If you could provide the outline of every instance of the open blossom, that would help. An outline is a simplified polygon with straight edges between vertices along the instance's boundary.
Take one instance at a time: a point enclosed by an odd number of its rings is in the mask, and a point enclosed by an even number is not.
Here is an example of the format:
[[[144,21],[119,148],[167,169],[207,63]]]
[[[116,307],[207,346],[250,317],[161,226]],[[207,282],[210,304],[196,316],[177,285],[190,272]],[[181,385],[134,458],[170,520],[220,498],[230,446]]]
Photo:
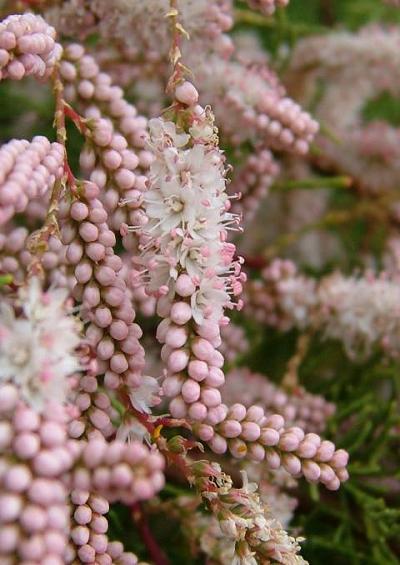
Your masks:
[[[209,127],[210,116],[200,109],[199,122],[205,125],[204,132],[209,138],[199,137],[199,143],[192,136],[193,146],[189,145],[190,135],[177,132],[175,124],[157,119],[150,121],[151,143],[158,157],[150,168],[151,187],[144,197],[146,213],[149,220],[143,231],[144,238],[151,238],[145,247],[144,261],[149,270],[149,291],[154,292],[164,288],[167,294],[174,290],[172,285],[181,271],[187,273],[196,289],[192,295],[191,304],[195,321],[200,324],[205,318],[219,321],[222,317],[222,309],[232,303],[228,292],[235,279],[235,273],[230,277],[230,265],[234,249],[232,245],[225,242],[226,230],[237,219],[227,211],[229,201],[225,191],[224,163],[222,154],[212,146],[213,128]],[[196,123],[193,130],[197,136],[204,135]],[[213,312],[206,309],[212,298]]]
[[[160,396],[160,387],[156,379],[150,376],[143,376],[140,384],[130,395],[130,399],[133,407],[140,412],[147,413],[151,413],[151,407],[158,405],[161,401]]]
[[[22,396],[27,403],[39,411],[49,399],[64,402],[68,389],[68,377],[79,369],[79,363],[74,351],[80,342],[80,326],[76,319],[69,314],[66,304],[68,293],[63,289],[41,292],[39,281],[33,278],[28,287],[20,290],[19,299],[22,306],[23,316],[17,316],[14,309],[10,304],[3,302],[0,308],[0,382],[14,382],[20,388]]]

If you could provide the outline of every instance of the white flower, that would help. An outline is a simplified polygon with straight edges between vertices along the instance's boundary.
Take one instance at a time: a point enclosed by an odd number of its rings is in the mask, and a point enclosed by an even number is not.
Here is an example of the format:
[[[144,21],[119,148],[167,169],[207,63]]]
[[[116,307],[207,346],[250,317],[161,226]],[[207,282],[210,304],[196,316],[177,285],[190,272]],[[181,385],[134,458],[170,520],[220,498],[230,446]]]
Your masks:
[[[176,130],[176,125],[172,122],[167,122],[159,118],[154,118],[149,121],[149,128],[152,142],[156,148],[162,148],[170,146],[183,147],[188,143],[190,137],[188,134],[184,133],[179,134]]]
[[[80,326],[75,318],[67,314],[65,304],[66,292],[57,290],[41,293],[38,281],[32,280],[28,287],[20,291],[17,304],[21,304],[24,317],[16,317],[14,310],[9,304],[2,304],[0,308],[0,382],[13,382],[18,386],[25,401],[40,412],[48,400],[65,401],[68,391],[68,382],[67,377],[79,369],[79,363],[74,351],[80,342],[79,332]]]
[[[144,425],[139,422],[136,418],[130,417],[129,420],[120,425],[116,433],[116,439],[122,442],[127,442],[129,443],[135,441],[143,442],[144,441],[149,445],[151,445],[151,439],[150,434]]]
[[[155,378],[148,376],[143,376],[141,385],[132,391],[129,396],[133,407],[140,412],[151,413],[151,407],[152,407],[160,403],[160,387],[157,380]]]

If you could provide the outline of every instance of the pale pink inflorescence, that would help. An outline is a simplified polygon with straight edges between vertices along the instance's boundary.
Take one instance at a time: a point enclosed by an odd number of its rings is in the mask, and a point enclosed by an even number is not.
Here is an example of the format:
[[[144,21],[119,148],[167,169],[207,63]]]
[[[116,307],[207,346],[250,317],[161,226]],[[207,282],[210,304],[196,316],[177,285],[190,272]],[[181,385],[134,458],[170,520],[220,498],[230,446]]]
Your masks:
[[[264,375],[252,372],[246,368],[238,368],[230,371],[227,375],[225,384],[222,390],[224,401],[229,405],[240,401],[247,407],[256,404],[264,408],[266,415],[278,414],[282,415],[287,423],[301,428],[306,432],[321,433],[325,429],[327,420],[335,413],[335,405],[325,400],[322,396],[309,393],[302,386],[297,386],[290,390],[278,386],[272,382]]]
[[[217,56],[211,56],[205,61],[199,61],[196,71],[196,76],[201,86],[200,90],[205,102],[211,104],[219,123],[223,124],[222,135],[235,145],[247,141],[253,142],[257,141],[261,146],[291,152],[302,155],[308,152],[309,145],[318,130],[318,123],[294,101],[287,96],[284,88],[275,74],[266,66],[244,64],[235,59],[225,60]]]
[[[136,441],[126,443],[116,440],[108,443],[102,436],[91,437],[87,442],[81,442],[81,452],[79,461],[73,470],[71,480],[73,488],[94,492],[106,498],[110,503],[118,501],[130,505],[138,501],[147,500],[153,497],[164,486],[164,460],[161,454],[156,450],[152,451],[146,446]]]
[[[263,323],[283,331],[293,329],[319,331],[323,337],[338,340],[342,343],[346,353],[352,359],[368,357],[374,349],[380,348],[387,356],[397,358],[400,353],[397,343],[400,330],[398,320],[400,294],[397,273],[390,275],[384,272],[377,274],[366,271],[363,276],[345,276],[339,272],[323,277],[319,280],[299,273],[294,263],[288,260],[276,259],[262,271],[262,278],[249,280],[245,287],[246,314]]]
[[[30,233],[26,226],[14,226],[12,222],[8,222],[0,234],[0,272],[12,275],[14,282],[20,284],[24,282],[28,270],[34,259],[34,256],[28,248],[28,244]],[[41,257],[41,265],[46,275],[47,280],[58,287],[67,288],[71,288],[76,282],[66,275],[68,275],[65,269],[65,258],[64,247],[58,237],[54,236],[50,236],[46,250]]]
[[[143,383],[144,351],[139,342],[142,332],[138,325],[134,323],[135,312],[130,302],[123,276],[121,276],[122,260],[112,251],[116,241],[115,236],[107,224],[107,212],[98,198],[100,189],[91,183],[83,183],[81,199],[75,199],[71,206],[65,201],[62,208],[63,223],[61,232],[63,243],[67,246],[66,259],[73,270],[77,283],[73,290],[73,297],[82,303],[81,314],[88,324],[85,331],[87,341],[92,351],[88,353],[89,358],[88,363],[89,373],[82,376],[79,387],[80,391],[76,401],[80,410],[85,413],[91,424],[107,436],[114,430],[110,419],[112,412],[109,395],[116,391],[131,396],[131,401],[135,406],[135,391],[141,398],[144,392],[140,388]],[[85,423],[83,419],[80,424],[74,423],[74,435],[78,436],[84,431]],[[100,381],[98,376],[104,374],[104,393],[99,389]],[[155,379],[152,390],[156,396],[158,388]],[[148,402],[153,405],[149,397]]]
[[[256,483],[249,482],[246,472],[242,471],[243,486],[239,488],[233,486],[231,478],[222,472],[219,464],[200,461],[192,465],[194,485],[211,514],[191,514],[189,518],[195,534],[200,537],[200,543],[202,551],[223,565],[243,563],[253,564],[274,562],[283,564],[306,565],[304,559],[299,555],[301,538],[290,537],[280,523],[271,513],[269,505],[260,497]]]
[[[47,565],[62,565],[65,561],[64,556],[69,534],[69,514],[67,485],[63,483],[63,478],[73,465],[75,454],[74,444],[67,441],[67,424],[69,417],[65,407],[57,404],[49,404],[41,415],[20,400],[17,388],[10,384],[0,387],[0,561],[5,564],[22,563],[31,563]]]
[[[197,105],[197,92],[191,83],[185,82],[177,87],[176,99],[191,111],[191,122],[188,133],[179,131],[174,123],[159,119],[150,121],[151,137],[150,143],[156,156],[150,170],[150,188],[144,198],[144,208],[149,222],[143,227],[136,227],[141,233],[142,262],[145,266],[148,280],[147,292],[158,297],[157,312],[163,319],[157,330],[157,338],[163,345],[161,356],[167,367],[167,376],[163,384],[164,393],[172,399],[169,408],[174,417],[188,417],[194,420],[208,420],[216,422],[223,418],[219,388],[224,382],[223,366],[224,360],[218,349],[221,342],[219,326],[225,324],[224,307],[233,308],[233,298],[241,292],[244,275],[240,273],[240,260],[234,260],[235,246],[227,242],[227,230],[237,225],[237,217],[229,212],[230,204],[225,188],[224,157],[218,148],[212,114]]]
[[[114,563],[121,565],[136,565],[137,557],[131,553],[124,552],[122,544],[109,541],[107,534],[108,530],[108,522],[107,515],[110,502],[120,501],[131,506],[134,502],[151,499],[164,485],[163,467],[164,463],[162,456],[157,451],[149,452],[148,448],[137,442],[126,444],[116,441],[108,443],[101,437],[91,439],[81,447],[80,459],[71,474],[72,490],[71,494],[72,514],[71,536],[72,556],[76,556],[80,563],[98,563],[102,565],[110,565]]]
[[[306,433],[300,428],[296,426],[286,428],[284,418],[277,414],[266,416],[263,407],[253,405],[248,408],[237,402],[228,408],[224,406],[226,415],[223,421],[213,426],[205,423],[196,424],[194,429],[199,438],[206,442],[215,453],[222,454],[229,451],[234,458],[245,458],[256,461],[262,461],[271,469],[277,469],[282,466],[287,472],[295,477],[304,476],[309,482],[320,482],[332,491],[339,488],[341,482],[347,480],[349,476],[346,467],[348,460],[348,453],[341,449],[336,450],[335,446],[331,441],[323,440],[315,433]]]
[[[272,153],[267,149],[261,148],[248,156],[244,162],[233,174],[232,182],[229,187],[229,192],[240,195],[238,201],[233,203],[232,208],[234,212],[241,213],[245,225],[253,219],[259,209],[260,203],[268,194],[270,186],[278,175],[280,170],[278,163],[274,159]]]
[[[26,76],[33,76],[40,79],[49,77],[62,55],[62,46],[55,41],[56,33],[55,29],[47,24],[41,16],[26,13],[21,15],[12,15],[0,22],[0,80],[7,78],[19,80]]]
[[[98,185],[101,191],[100,197],[108,213],[110,227],[118,232],[123,223],[139,223],[141,216],[140,208],[147,181],[146,174],[152,159],[151,153],[145,149],[147,119],[137,113],[136,108],[125,100],[122,89],[113,84],[110,76],[102,72],[93,57],[85,53],[84,48],[77,44],[71,44],[66,49],[60,67],[60,73],[65,83],[65,92],[67,100],[75,105],[88,121],[85,130],[87,141],[81,153],[80,160],[81,167],[87,178]],[[121,201],[129,201],[122,208]]]
[[[119,1],[114,3],[110,12],[110,3],[104,0],[88,3],[83,0],[72,0],[62,1],[58,0],[45,10],[45,16],[60,32],[68,36],[79,37],[86,37],[95,31],[100,37],[101,43],[107,45],[112,41],[117,41],[123,53],[128,54],[131,63],[144,65],[165,62],[170,45],[170,31],[166,15],[170,8],[168,0],[149,0],[144,4],[139,0],[129,2]],[[181,23],[192,39],[188,51],[196,43],[198,50],[211,49],[224,53],[232,49],[231,39],[225,34],[233,25],[232,0],[177,0],[177,6]]]
[[[292,261],[283,259],[275,259],[261,272],[261,279],[249,279],[245,286],[244,300],[246,305],[245,314],[252,317],[258,321],[277,328],[282,331],[287,331],[294,327],[301,329],[306,328],[310,323],[310,312],[317,303],[316,290],[316,281],[299,273],[296,266]]]
[[[317,160],[320,165],[330,170],[334,169],[352,175],[360,189],[374,193],[396,189],[400,178],[398,141],[400,129],[387,121],[376,119],[368,122],[363,113],[368,102],[376,100],[384,93],[399,97],[400,84],[398,72],[400,36],[398,28],[371,25],[361,29],[356,33],[341,31],[324,36],[315,36],[299,41],[293,53],[288,74],[302,104],[311,105],[317,92],[322,93],[313,109],[317,119],[322,122],[331,135],[320,135],[317,141],[321,150]],[[350,79],[353,88],[347,89]]]
[[[14,139],[0,147],[0,224],[4,224],[17,213],[24,212],[31,200],[45,197],[52,188],[56,179],[60,179],[63,173],[64,153],[63,147],[57,143],[52,143],[45,137],[36,135],[31,142],[23,139]]]

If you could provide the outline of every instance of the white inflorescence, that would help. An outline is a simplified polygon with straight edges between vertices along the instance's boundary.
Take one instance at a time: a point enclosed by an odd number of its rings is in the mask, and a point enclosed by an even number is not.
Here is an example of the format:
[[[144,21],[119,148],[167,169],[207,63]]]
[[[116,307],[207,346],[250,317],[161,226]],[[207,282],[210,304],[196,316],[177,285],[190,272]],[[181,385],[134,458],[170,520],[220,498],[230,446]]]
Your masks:
[[[0,311],[0,382],[12,382],[20,388],[22,399],[39,411],[47,400],[64,401],[68,390],[67,377],[79,369],[79,363],[74,351],[80,342],[79,329],[80,327],[75,318],[70,315],[66,307],[67,291],[63,289],[42,293],[38,281],[33,279],[27,289],[20,290],[20,302],[24,315],[17,317],[13,307],[3,301]]]

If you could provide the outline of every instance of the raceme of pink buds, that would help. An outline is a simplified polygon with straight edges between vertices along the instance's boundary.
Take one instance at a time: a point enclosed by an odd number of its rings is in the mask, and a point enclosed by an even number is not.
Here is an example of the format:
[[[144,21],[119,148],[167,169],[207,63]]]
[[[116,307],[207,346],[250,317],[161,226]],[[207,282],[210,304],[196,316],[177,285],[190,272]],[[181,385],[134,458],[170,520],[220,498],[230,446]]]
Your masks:
[[[67,440],[67,422],[69,418],[66,411],[61,405],[53,404],[47,406],[42,416],[20,401],[17,389],[13,385],[4,385],[0,389],[0,561],[5,563],[30,562],[59,565],[65,564],[64,553],[68,541],[69,523],[68,490],[63,478],[73,465],[75,456],[75,445]]]
[[[146,187],[147,177],[143,175],[147,171],[152,158],[151,153],[144,149],[147,121],[143,116],[138,115],[135,107],[124,99],[122,88],[112,84],[111,76],[101,72],[95,59],[86,53],[80,45],[72,44],[66,48],[60,67],[60,73],[66,85],[65,90],[68,101],[74,103],[85,118],[89,119],[86,133],[88,140],[81,153],[80,162],[83,171],[91,181],[99,186],[101,198],[110,218],[110,227],[118,231],[123,223],[137,222],[144,191]],[[120,202],[127,200],[126,206],[121,207]]]
[[[0,224],[4,224],[16,213],[24,212],[31,200],[44,197],[52,188],[56,179],[60,178],[63,174],[64,152],[63,147],[57,143],[51,143],[44,136],[35,136],[31,142],[21,139],[14,139],[0,147]]]
[[[34,76],[40,79],[48,77],[53,71],[62,54],[61,45],[55,42],[56,31],[53,27],[49,26],[41,16],[26,13],[21,15],[11,15],[0,23],[0,80],[7,78],[19,80],[26,76]]]
[[[80,444],[81,448],[80,459],[73,470],[71,479],[73,488],[97,493],[106,498],[109,502],[120,501],[128,505],[132,504],[137,501],[147,500],[153,497],[164,486],[164,460],[161,454],[156,450],[150,451],[148,447],[138,442],[123,443],[117,440],[110,443],[106,442],[103,437],[95,435],[86,442]]]
[[[229,187],[230,194],[239,194],[239,199],[233,203],[232,208],[234,212],[242,214],[243,222],[251,222],[257,212],[261,202],[268,194],[270,186],[279,173],[279,166],[268,149],[261,149],[249,155],[242,165],[238,169],[234,171],[232,182]]]
[[[263,461],[270,469],[277,469],[282,466],[287,472],[295,477],[304,476],[309,482],[320,482],[332,491],[339,488],[341,482],[348,480],[348,473],[346,467],[348,460],[348,453],[341,449],[337,450],[332,442],[322,439],[314,433],[306,434],[300,427],[293,427],[285,428],[285,420],[279,415],[266,416],[263,409],[259,406],[252,406],[248,408],[238,403],[232,405],[229,409],[225,407],[225,419],[214,426],[202,423],[196,425],[195,431],[202,440],[207,442],[210,447],[215,453],[222,454],[229,450],[232,456],[240,459],[245,457],[257,461]]]
[[[108,527],[108,520],[106,515],[109,510],[109,503],[105,498],[97,494],[94,495],[85,490],[75,489],[71,492],[72,514],[72,524],[70,536],[71,539],[72,557],[78,558],[80,563],[98,563],[101,565],[110,565],[114,563],[118,565],[137,565],[138,559],[134,554],[125,552],[120,542],[110,542],[107,535]]]
[[[95,364],[92,375],[87,375],[82,378],[77,399],[77,404],[82,412],[87,412],[90,423],[108,436],[112,431],[109,411],[111,405],[107,395],[99,394],[96,375],[104,374],[104,385],[106,390],[112,391],[125,389],[125,393],[131,395],[131,400],[135,406],[135,389],[141,399],[144,392],[140,387],[143,383],[144,352],[139,342],[142,333],[138,325],[134,323],[135,312],[129,301],[125,282],[120,273],[122,266],[122,259],[114,254],[115,236],[108,226],[107,221],[108,217],[103,205],[98,199],[99,189],[93,183],[84,183],[82,200],[76,199],[70,207],[65,201],[62,213],[64,218],[61,233],[63,243],[67,246],[66,259],[74,273],[77,283],[73,290],[74,297],[82,303],[82,315],[89,324],[86,329],[86,336],[88,343],[95,352]],[[76,428],[74,434],[83,433],[84,425],[82,421],[82,429]],[[159,388],[154,381],[154,393]],[[153,406],[152,398],[147,401]]]

